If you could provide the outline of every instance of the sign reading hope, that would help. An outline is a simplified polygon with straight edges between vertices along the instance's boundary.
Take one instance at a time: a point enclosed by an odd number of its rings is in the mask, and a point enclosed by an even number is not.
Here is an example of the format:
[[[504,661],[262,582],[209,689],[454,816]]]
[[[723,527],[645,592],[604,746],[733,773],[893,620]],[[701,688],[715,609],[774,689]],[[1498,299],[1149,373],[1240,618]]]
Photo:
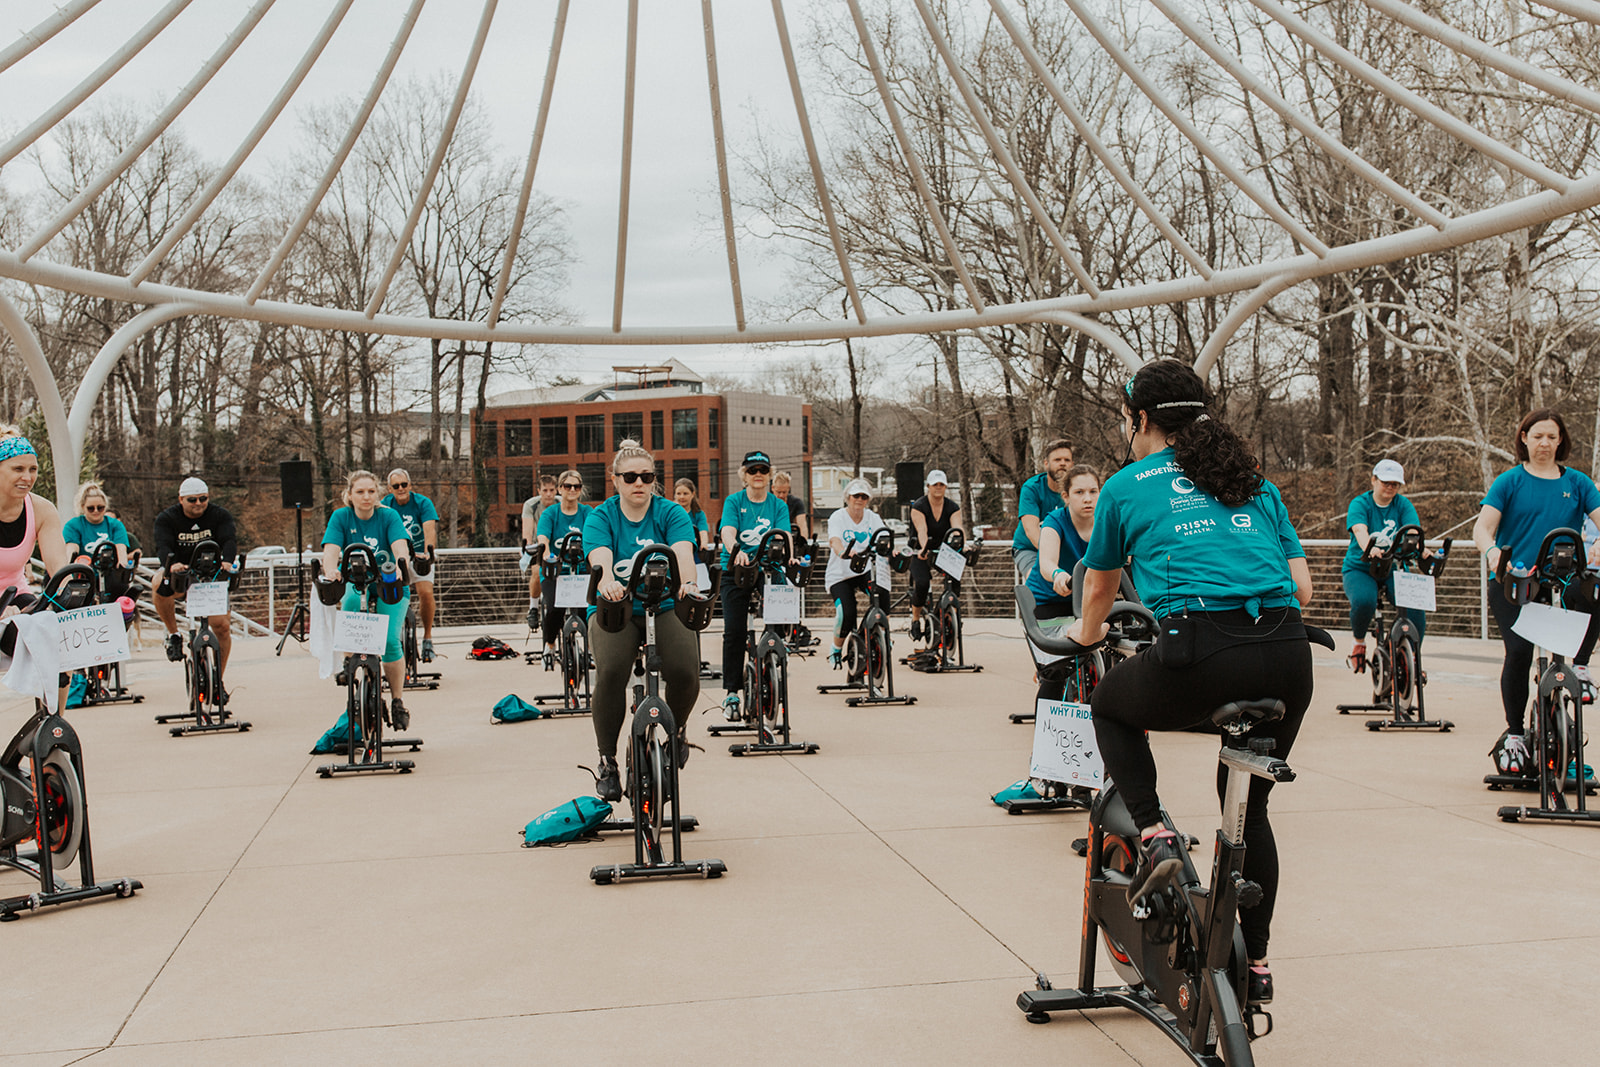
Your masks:
[[[130,655],[126,629],[120,607],[114,603],[88,606],[58,613],[61,636],[60,649],[60,671],[70,671],[127,659]]]

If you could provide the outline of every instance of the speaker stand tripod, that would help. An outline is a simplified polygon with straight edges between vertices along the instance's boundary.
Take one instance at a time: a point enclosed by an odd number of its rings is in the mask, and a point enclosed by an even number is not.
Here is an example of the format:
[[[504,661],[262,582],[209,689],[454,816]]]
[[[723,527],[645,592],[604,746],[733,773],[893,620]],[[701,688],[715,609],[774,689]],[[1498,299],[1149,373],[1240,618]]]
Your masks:
[[[304,588],[303,505],[295,504],[296,520],[296,576],[297,600],[288,619],[286,627],[276,649],[276,655],[280,656],[288,639],[292,636],[303,645],[307,639],[306,629],[309,619],[309,611]]]

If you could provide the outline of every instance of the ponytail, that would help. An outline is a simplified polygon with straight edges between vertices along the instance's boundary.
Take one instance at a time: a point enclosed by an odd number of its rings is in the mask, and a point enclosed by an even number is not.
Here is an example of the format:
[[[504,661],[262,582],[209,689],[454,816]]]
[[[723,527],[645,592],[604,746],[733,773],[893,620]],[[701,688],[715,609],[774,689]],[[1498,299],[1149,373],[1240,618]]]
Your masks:
[[[1175,463],[1196,486],[1228,507],[1239,507],[1260,494],[1264,482],[1257,460],[1246,441],[1207,411],[1212,399],[1201,378],[1187,365],[1171,359],[1155,361],[1143,367],[1127,385],[1125,403],[1137,425],[1139,413],[1144,413],[1151,424],[1172,438]]]

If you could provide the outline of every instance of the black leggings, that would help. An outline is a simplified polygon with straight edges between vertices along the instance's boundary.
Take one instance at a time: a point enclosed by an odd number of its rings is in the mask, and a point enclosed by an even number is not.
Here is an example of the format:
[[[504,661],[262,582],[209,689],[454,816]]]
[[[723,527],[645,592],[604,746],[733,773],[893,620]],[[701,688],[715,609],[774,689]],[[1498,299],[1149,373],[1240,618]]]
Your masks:
[[[597,616],[589,618],[589,641],[595,660],[595,683],[591,701],[592,721],[600,755],[615,757],[622,728],[628,712],[628,690],[633,664],[644,639],[644,616],[631,614],[622,631],[612,634],[599,625]],[[667,611],[656,618],[656,642],[661,664],[661,688],[680,732],[684,729],[698,699],[700,690],[697,633],[688,629],[673,611]]]
[[[921,608],[927,606],[933,576],[931,559],[923,559],[916,555],[911,555],[908,560],[908,567],[910,579],[910,605]]]
[[[722,641],[722,685],[726,692],[741,692],[744,685],[744,671],[748,646],[748,619],[753,589],[741,589],[733,579],[731,568],[725,572],[720,591],[724,627]]]
[[[1530,678],[1535,646],[1511,629],[1520,612],[1520,607],[1507,600],[1499,582],[1489,581],[1487,591],[1487,601],[1501,633],[1505,654],[1500,680],[1503,709],[1509,731],[1518,734],[1524,733],[1524,717],[1529,698]],[[1592,617],[1577,654],[1571,662],[1578,665],[1587,665],[1600,633],[1600,614]]]
[[[868,590],[868,575],[862,574],[837,583],[829,587],[828,592],[835,602],[836,608],[835,628],[834,632],[837,637],[847,637],[857,626],[857,609],[856,596],[857,590],[865,594]],[[887,611],[889,607],[888,590],[880,590],[877,598],[880,607]]]
[[[1160,823],[1156,767],[1144,730],[1183,730],[1208,721],[1213,710],[1233,700],[1277,697],[1288,707],[1284,718],[1251,732],[1277,740],[1274,755],[1287,759],[1299,730],[1313,690],[1312,656],[1304,639],[1232,645],[1186,669],[1167,670],[1148,650],[1110,669],[1091,695],[1093,719],[1107,774],[1116,784],[1137,827]],[[1278,855],[1267,809],[1273,781],[1252,776],[1244,832],[1246,851],[1243,875],[1263,887],[1262,904],[1241,911],[1240,924],[1250,959],[1265,959],[1279,879]],[[1217,788],[1220,800],[1226,779],[1225,767],[1218,766]]]
[[[556,580],[554,574],[548,574],[541,578],[541,585],[543,609],[541,622],[542,636],[546,646],[555,645],[561,628],[570,609],[555,609],[555,592]]]

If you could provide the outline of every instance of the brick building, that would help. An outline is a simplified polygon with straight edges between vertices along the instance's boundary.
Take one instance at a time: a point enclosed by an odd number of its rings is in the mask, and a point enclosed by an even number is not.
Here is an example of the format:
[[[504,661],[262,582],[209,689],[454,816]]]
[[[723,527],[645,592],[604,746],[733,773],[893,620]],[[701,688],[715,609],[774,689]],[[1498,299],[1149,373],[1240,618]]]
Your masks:
[[[518,541],[522,503],[537,492],[538,476],[575,468],[582,475],[590,503],[612,494],[608,465],[619,442],[632,437],[656,455],[658,477],[670,495],[672,482],[687,476],[697,483],[701,504],[714,521],[726,496],[740,488],[737,466],[746,452],[758,448],[771,455],[776,469],[790,472],[798,491],[811,484],[810,405],[795,397],[739,392],[707,393],[702,378],[677,360],[659,365],[613,367],[614,382],[515,391],[490,398],[483,424],[485,463],[493,499],[491,528],[508,544]]]

